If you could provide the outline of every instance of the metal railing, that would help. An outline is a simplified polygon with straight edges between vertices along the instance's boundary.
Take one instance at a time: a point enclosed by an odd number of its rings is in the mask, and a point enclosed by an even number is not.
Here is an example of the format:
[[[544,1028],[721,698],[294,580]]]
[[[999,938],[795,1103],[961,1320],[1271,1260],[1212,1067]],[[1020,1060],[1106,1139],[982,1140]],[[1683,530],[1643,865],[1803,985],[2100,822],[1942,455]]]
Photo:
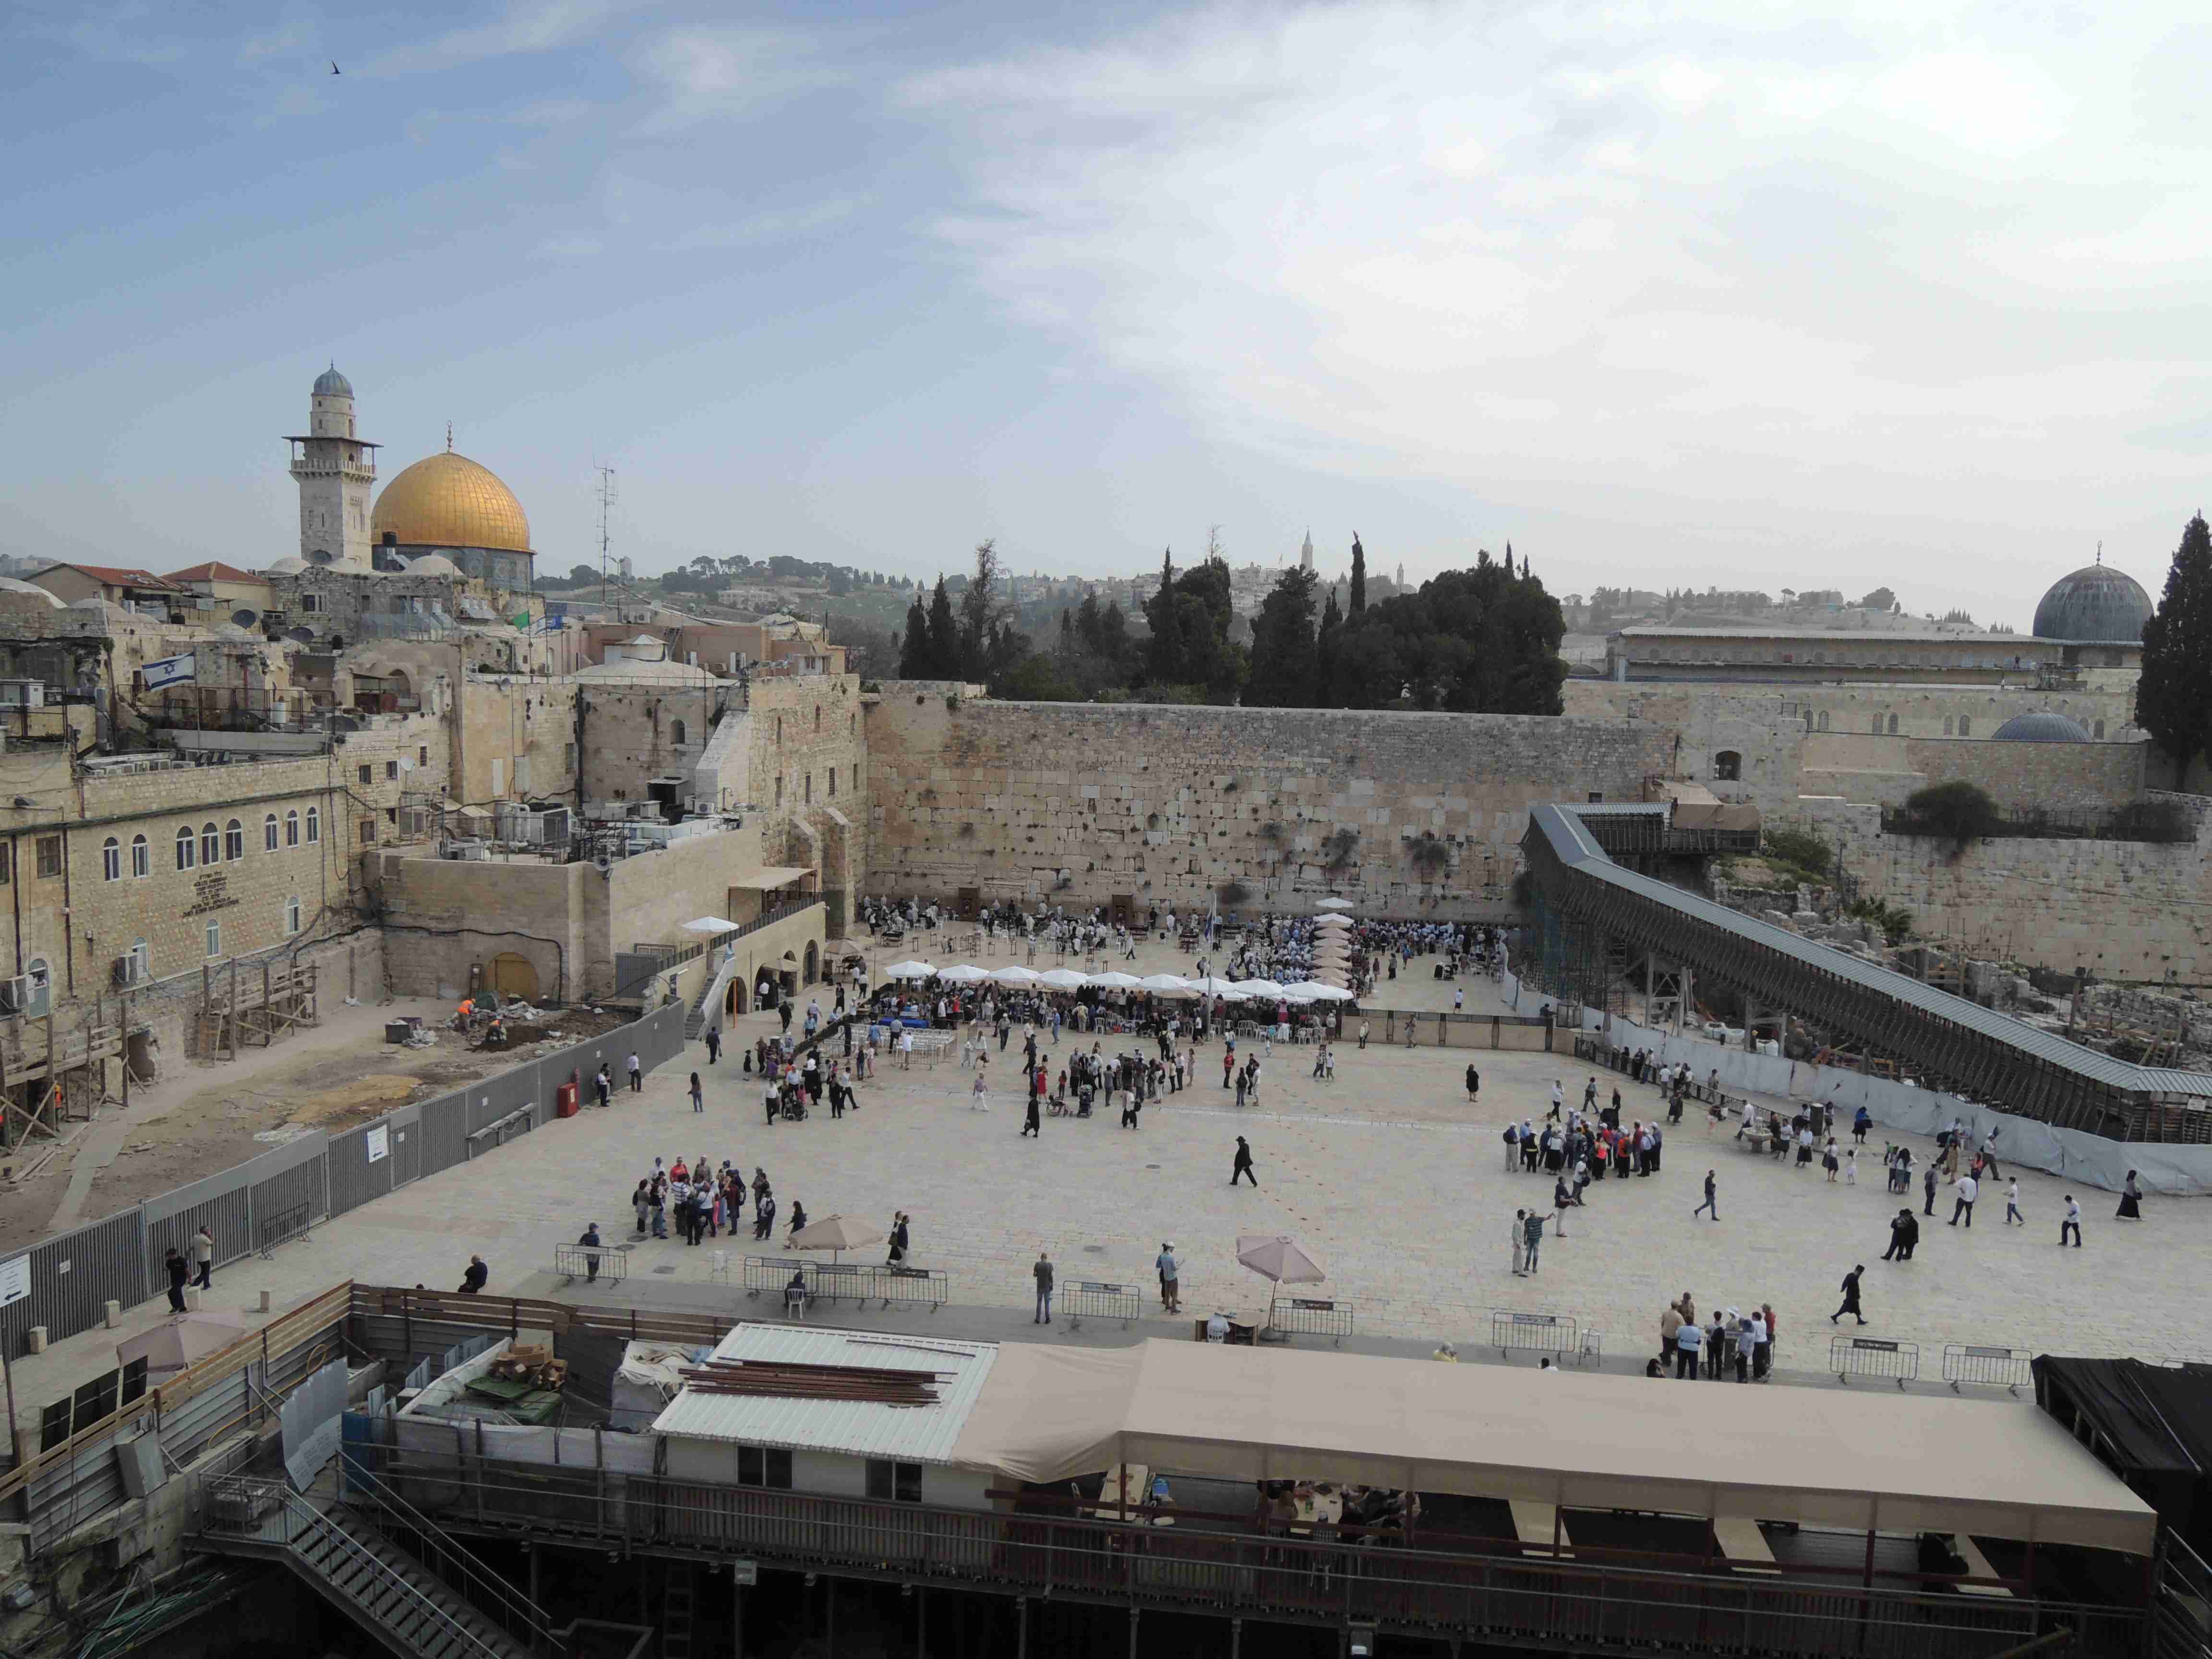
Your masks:
[[[1072,1281],[1058,1289],[1057,1298],[1061,1313],[1066,1316],[1071,1330],[1079,1328],[1082,1318],[1119,1319],[1126,1329],[1142,1314],[1142,1295],[1136,1286],[1103,1281]]]
[[[603,1244],[598,1246],[556,1245],[554,1271],[572,1282],[581,1277],[588,1282],[617,1283],[627,1277],[627,1254],[620,1249]]]
[[[1914,1343],[1838,1335],[1831,1339],[1830,1368],[1844,1383],[1855,1376],[1894,1379],[1901,1391],[1907,1382],[1917,1380],[1918,1373],[1918,1346]]]
[[[358,1582],[390,1590],[404,1604],[439,1629],[460,1651],[489,1659],[509,1659],[507,1655],[485,1641],[397,1568],[280,1482],[234,1474],[213,1478],[208,1484],[204,1528],[208,1532],[277,1546],[305,1559],[304,1544],[311,1540],[359,1567],[365,1577]],[[377,1613],[373,1598],[349,1586],[328,1567],[318,1563],[316,1573],[375,1624],[389,1624],[389,1616]]]
[[[1577,1320],[1572,1315],[1518,1312],[1506,1310],[1492,1310],[1491,1316],[1491,1346],[1498,1348],[1502,1358],[1515,1350],[1550,1354],[1561,1358],[1578,1351]]]
[[[273,1259],[276,1249],[283,1243],[310,1237],[313,1208],[311,1203],[303,1202],[277,1212],[262,1220],[259,1225],[258,1255],[264,1259]]]
[[[1260,1533],[1245,1519],[1179,1510],[1175,1528],[1052,1512],[951,1510],[635,1475],[408,1455],[383,1478],[419,1485],[452,1528],[588,1540],[605,1547],[744,1556],[784,1568],[1162,1610],[1319,1624],[1371,1623],[1496,1646],[1850,1656],[1856,1659],[1986,1659],[2066,1621],[2077,1630],[2075,1655],[2137,1659],[2148,1626],[2145,1608],[2039,1601],[2017,1580],[1972,1580],[1959,1575],[1910,1576],[1915,1589],[1863,1586],[1853,1571],[1790,1566],[1771,1577],[1739,1576],[1725,1557],[1644,1557],[1618,1565],[1586,1549],[1573,1562],[1525,1558],[1516,1540],[1425,1536],[1416,1548],[1393,1536],[1298,1538]],[[2009,1595],[1960,1595],[1969,1583],[2002,1584]]]
[[[555,1633],[544,1611],[464,1550],[428,1516],[404,1500],[389,1483],[376,1478],[350,1482],[345,1480],[346,1459],[339,1459],[342,1500],[374,1522],[390,1523],[413,1535],[412,1550],[445,1583],[464,1595],[477,1612],[539,1654],[560,1656],[566,1646]]]
[[[1353,1334],[1354,1305],[1349,1301],[1304,1297],[1278,1298],[1270,1301],[1269,1328],[1286,1337],[1292,1334],[1328,1335],[1334,1346],[1340,1346],[1343,1337]]]
[[[1963,1383],[2002,1387],[2016,1397],[2023,1386],[2033,1386],[2032,1356],[2026,1351],[2008,1347],[1947,1344],[1942,1352],[1942,1379],[1949,1384],[1954,1393],[1960,1393]]]

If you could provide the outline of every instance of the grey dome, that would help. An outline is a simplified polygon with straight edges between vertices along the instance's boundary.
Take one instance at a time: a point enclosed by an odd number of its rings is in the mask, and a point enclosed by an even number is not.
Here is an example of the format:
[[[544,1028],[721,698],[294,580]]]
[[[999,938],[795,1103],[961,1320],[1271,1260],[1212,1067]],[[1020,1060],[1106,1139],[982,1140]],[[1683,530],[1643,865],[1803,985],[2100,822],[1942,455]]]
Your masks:
[[[336,369],[334,364],[318,377],[313,385],[313,396],[337,396],[351,398],[354,395],[353,389],[345,377]]]
[[[2033,619],[2033,635],[2039,638],[2082,642],[2141,642],[2144,625],[2154,611],[2146,591],[2130,577],[2114,568],[2094,564],[2075,571],[2052,585],[2039,603]]]
[[[2089,732],[2072,719],[2051,711],[2033,711],[2013,716],[1992,734],[1993,740],[2057,743],[2085,743],[2092,740]]]

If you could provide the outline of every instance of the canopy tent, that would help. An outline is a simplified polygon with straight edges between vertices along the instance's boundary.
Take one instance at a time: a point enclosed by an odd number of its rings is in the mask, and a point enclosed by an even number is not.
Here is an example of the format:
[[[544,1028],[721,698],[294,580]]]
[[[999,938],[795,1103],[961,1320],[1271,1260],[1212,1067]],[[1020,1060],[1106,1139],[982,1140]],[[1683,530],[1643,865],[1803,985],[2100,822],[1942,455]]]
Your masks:
[[[2173,1530],[2202,1549],[2212,1530],[2212,1364],[2158,1365],[2131,1358],[2099,1359],[2039,1356],[2033,1363],[2038,1402],[2052,1418],[2096,1449],[2131,1488],[2149,1501]]]
[[[1173,995],[1186,995],[1194,994],[1190,982],[1180,976],[1170,974],[1158,974],[1146,976],[1140,981],[1142,988],[1155,993]]]
[[[811,866],[769,866],[753,871],[744,876],[730,878],[726,885],[737,890],[769,891],[777,890],[801,878],[813,876],[816,871]]]
[[[833,1259],[845,1249],[860,1249],[883,1241],[884,1235],[880,1225],[868,1225],[836,1213],[814,1221],[788,1236],[787,1248],[799,1249],[826,1249],[833,1252]]]
[[[1231,988],[1231,994],[1250,999],[1270,998],[1281,998],[1285,988],[1275,982],[1263,978],[1236,982]]]
[[[1348,1000],[1352,995],[1349,992],[1334,986],[1315,981],[1304,981],[1286,988],[1291,993],[1302,995],[1308,999],[1328,1001]]]
[[[1039,975],[1040,982],[1058,989],[1079,989],[1089,983],[1088,976],[1080,972],[1062,968],[1048,970]]]
[[[1091,986],[1103,988],[1135,988],[1142,987],[1142,981],[1137,977],[1115,970],[1089,976],[1087,983]]]
[[[251,1334],[248,1328],[222,1316],[210,1312],[187,1312],[116,1344],[118,1366],[125,1369],[141,1358],[147,1361],[147,1386],[156,1387],[176,1377],[190,1367]]]
[[[1217,975],[1209,975],[1204,978],[1190,980],[1187,982],[1192,990],[1206,996],[1227,997],[1237,994],[1236,984]]]
[[[1324,928],[1333,931],[1347,929],[1352,925],[1350,918],[1339,912],[1328,912],[1315,917],[1312,923],[1318,928]]]
[[[926,979],[935,975],[938,970],[934,965],[925,961],[917,959],[891,963],[884,970],[886,976],[894,980]]]
[[[1288,1235],[1239,1235],[1236,1256],[1240,1264],[1275,1283],[1307,1284],[1323,1282],[1327,1276],[1322,1267]]]
[[[1042,976],[1036,971],[1021,965],[1012,965],[997,970],[992,976],[997,983],[1011,985],[1030,984],[1039,982]]]
[[[946,982],[962,984],[979,982],[992,978],[989,971],[972,964],[959,964],[949,969],[940,970],[937,976]]]
[[[1150,1340],[1133,1347],[1097,1352],[1007,1343],[962,1431],[951,1461],[1012,1480],[1054,1484],[1131,1461],[1168,1473],[1247,1482],[1273,1479],[1330,1480],[1578,1508],[1619,1509],[1856,1530],[1955,1532],[2150,1554],[2157,1534],[2156,1514],[2049,1417],[2005,1403],[1873,1391],[1653,1388],[1643,1378],[1429,1363],[1404,1358]]]
[[[681,924],[684,931],[705,934],[712,934],[736,931],[739,924],[720,917],[703,915]]]

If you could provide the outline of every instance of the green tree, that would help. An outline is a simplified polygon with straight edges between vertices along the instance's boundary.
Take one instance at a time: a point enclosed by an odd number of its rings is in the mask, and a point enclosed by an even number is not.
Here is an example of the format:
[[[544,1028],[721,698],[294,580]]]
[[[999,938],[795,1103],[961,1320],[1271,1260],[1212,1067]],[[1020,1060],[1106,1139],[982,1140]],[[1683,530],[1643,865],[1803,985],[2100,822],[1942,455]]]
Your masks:
[[[2142,661],[2136,696],[2136,720],[2182,769],[2212,744],[2212,532],[2201,512],[2186,524],[2155,613],[2144,625]]]
[[[1340,705],[1336,691],[1339,635],[1343,622],[1333,585],[1329,589],[1316,633],[1312,700],[1315,706],[1334,708]]]
[[[1264,707],[1311,707],[1316,690],[1316,572],[1299,567],[1285,569],[1262,603],[1254,623],[1249,676],[1244,686],[1243,699],[1249,705]]]
[[[988,538],[975,547],[975,570],[961,595],[958,617],[959,672],[974,681],[989,680],[998,645],[997,636],[1006,609],[1000,561],[994,540]]]
[[[957,679],[961,674],[961,648],[958,629],[944,575],[940,574],[932,596],[927,618],[929,678]]]
[[[897,674],[901,679],[926,679],[933,678],[934,667],[929,619],[917,592],[908,611],[904,631],[901,639]]]
[[[1360,538],[1356,532],[1352,548],[1352,563],[1348,599],[1348,611],[1352,617],[1358,617],[1367,607],[1365,555]]]

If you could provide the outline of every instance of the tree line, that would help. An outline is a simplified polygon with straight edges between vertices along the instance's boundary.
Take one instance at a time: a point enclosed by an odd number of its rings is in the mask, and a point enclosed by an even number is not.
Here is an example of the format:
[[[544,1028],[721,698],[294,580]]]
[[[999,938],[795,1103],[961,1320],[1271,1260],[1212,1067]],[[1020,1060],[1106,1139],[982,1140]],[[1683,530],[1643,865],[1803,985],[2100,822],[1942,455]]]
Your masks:
[[[1215,544],[1198,562],[1178,570],[1170,551],[1164,556],[1158,583],[1135,617],[1094,593],[1060,613],[1057,627],[1036,640],[1011,621],[998,555],[989,541],[976,548],[974,572],[956,594],[942,575],[927,598],[917,589],[898,643],[899,678],[982,683],[995,697],[1036,701],[1112,701],[1558,714],[1566,668],[1558,653],[1565,628],[1559,605],[1510,549],[1502,562],[1482,550],[1474,563],[1370,605],[1364,549],[1356,536],[1346,606],[1306,568],[1284,570],[1247,626],[1233,611],[1229,566]]]

